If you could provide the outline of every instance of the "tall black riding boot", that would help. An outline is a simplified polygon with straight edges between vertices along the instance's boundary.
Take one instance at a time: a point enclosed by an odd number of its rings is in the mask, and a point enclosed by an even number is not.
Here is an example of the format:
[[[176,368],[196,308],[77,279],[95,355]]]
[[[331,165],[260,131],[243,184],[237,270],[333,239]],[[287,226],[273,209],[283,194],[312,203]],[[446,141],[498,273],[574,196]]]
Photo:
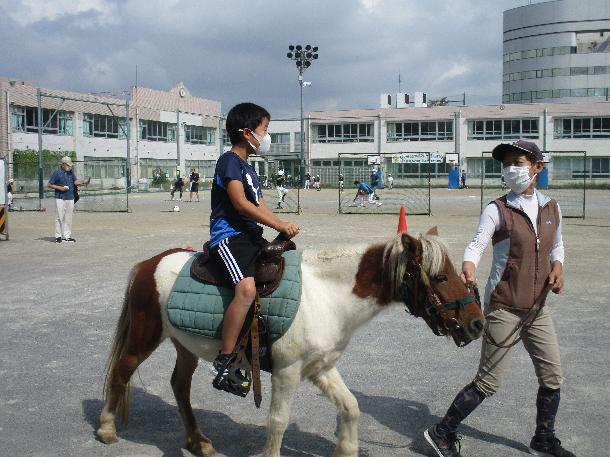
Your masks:
[[[470,383],[459,392],[443,418],[437,426],[437,429],[440,434],[444,434],[455,433],[459,425],[470,413],[476,409],[485,398],[485,397],[476,387],[474,383]]]
[[[540,438],[547,438],[555,434],[555,419],[558,409],[560,401],[560,389],[550,389],[543,387],[539,387],[536,403],[537,410],[535,435]]]

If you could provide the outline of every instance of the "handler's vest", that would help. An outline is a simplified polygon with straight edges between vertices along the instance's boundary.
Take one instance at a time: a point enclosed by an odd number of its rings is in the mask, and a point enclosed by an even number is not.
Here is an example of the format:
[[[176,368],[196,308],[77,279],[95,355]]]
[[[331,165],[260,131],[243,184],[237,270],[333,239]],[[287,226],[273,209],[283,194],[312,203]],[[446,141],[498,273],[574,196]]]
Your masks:
[[[501,277],[492,289],[489,301],[492,308],[530,309],[543,289],[551,270],[550,253],[553,247],[557,230],[559,225],[559,215],[558,206],[556,201],[538,193],[539,201],[539,208],[537,222],[538,237],[528,216],[521,209],[511,205],[507,200],[506,195],[494,201],[499,210],[501,221],[499,230],[494,233],[492,240],[494,248],[494,258],[497,254],[495,249],[502,249],[507,250],[506,263]]]

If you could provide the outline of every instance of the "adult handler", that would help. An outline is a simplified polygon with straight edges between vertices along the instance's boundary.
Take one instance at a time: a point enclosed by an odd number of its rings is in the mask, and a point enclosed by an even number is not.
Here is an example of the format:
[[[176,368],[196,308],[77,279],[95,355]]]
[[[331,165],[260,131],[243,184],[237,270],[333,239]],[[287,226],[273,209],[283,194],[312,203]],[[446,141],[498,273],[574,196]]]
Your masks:
[[[476,284],[475,269],[489,241],[493,242],[493,262],[485,293],[485,313],[488,326],[483,340],[479,368],[474,380],[459,392],[441,421],[424,432],[425,438],[440,457],[461,457],[457,432],[458,425],[487,398],[493,395],[499,387],[512,355],[512,343],[518,338],[519,332],[511,334],[537,302],[543,304],[548,286],[556,293],[560,292],[564,284],[563,273],[564,252],[561,224],[561,211],[556,201],[535,190],[537,178],[543,169],[543,156],[536,144],[520,140],[511,144],[501,144],[492,151],[493,158],[503,164],[502,174],[511,192],[487,205],[481,216],[474,238],[465,250],[461,277],[464,283]],[[555,418],[559,407],[562,378],[559,349],[556,332],[549,308],[544,305],[529,326],[525,326],[520,333],[523,344],[530,356],[538,379],[536,429],[530,444],[530,454],[560,457],[576,457],[573,453],[563,448],[560,440],[555,437]]]

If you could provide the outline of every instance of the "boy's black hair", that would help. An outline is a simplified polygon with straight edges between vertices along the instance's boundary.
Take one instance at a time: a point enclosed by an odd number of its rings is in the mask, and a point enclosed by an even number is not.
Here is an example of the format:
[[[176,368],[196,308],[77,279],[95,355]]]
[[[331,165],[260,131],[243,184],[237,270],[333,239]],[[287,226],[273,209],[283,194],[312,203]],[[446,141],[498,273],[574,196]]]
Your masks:
[[[259,126],[264,118],[271,119],[269,112],[264,108],[253,103],[246,102],[234,106],[228,113],[226,121],[226,129],[232,145],[238,145],[244,141],[242,129],[246,128],[253,131]]]
[[[360,181],[359,180],[355,180],[354,183],[354,185],[359,185],[360,183]]]

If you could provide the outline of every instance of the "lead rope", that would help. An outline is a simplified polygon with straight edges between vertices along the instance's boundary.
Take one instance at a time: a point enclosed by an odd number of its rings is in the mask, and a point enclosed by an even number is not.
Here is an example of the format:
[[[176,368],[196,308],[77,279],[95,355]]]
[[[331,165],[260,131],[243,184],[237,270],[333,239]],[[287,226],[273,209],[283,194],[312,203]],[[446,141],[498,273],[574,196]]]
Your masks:
[[[485,338],[488,343],[496,347],[506,349],[511,348],[522,340],[524,332],[527,332],[539,315],[543,308],[545,300],[552,287],[552,284],[547,284],[542,291],[532,306],[528,311],[525,317],[520,321],[506,338],[499,343],[490,335],[488,322],[486,322],[484,332]],[[520,331],[519,335],[511,344],[505,344],[519,331]],[[478,290],[475,285],[476,294],[478,294]]]

